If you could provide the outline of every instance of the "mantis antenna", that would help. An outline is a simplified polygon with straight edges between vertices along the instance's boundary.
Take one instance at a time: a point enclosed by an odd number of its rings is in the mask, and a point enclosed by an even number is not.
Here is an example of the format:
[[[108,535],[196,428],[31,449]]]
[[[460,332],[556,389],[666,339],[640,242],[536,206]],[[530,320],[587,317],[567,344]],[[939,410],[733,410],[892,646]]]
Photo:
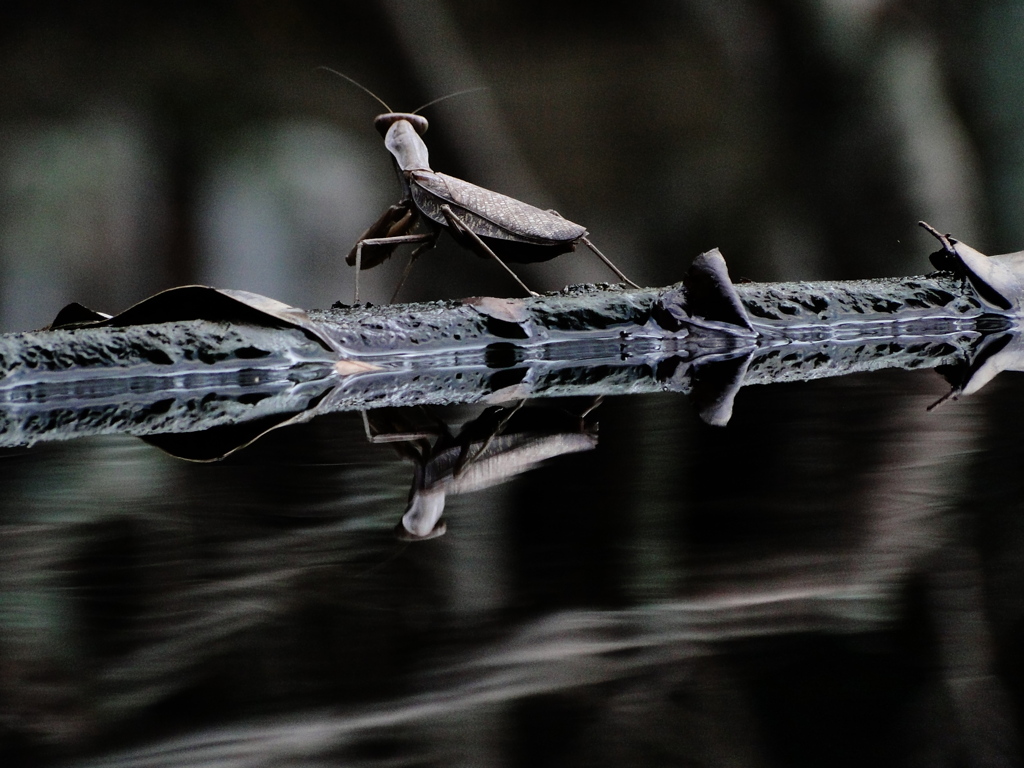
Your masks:
[[[323,70],[344,79],[357,87],[366,93],[383,106],[388,113],[393,113],[392,108],[372,91],[351,77],[329,67],[325,66],[319,66],[315,69]],[[413,110],[410,114],[417,114],[422,110],[434,105],[444,100],[470,93],[487,89],[487,86],[478,86],[454,92],[437,98]]]

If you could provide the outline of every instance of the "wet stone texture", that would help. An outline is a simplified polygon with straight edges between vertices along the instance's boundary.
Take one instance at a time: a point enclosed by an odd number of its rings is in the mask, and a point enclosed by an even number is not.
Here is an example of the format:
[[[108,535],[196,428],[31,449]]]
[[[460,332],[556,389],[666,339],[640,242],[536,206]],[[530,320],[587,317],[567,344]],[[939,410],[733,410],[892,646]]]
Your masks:
[[[391,352],[399,345],[413,351],[420,349],[441,348],[465,344],[491,335],[486,317],[461,302],[439,301],[430,303],[381,305],[336,305],[329,310],[311,310],[308,314],[312,321],[321,325],[325,334],[345,349],[366,354]]]
[[[7,384],[21,377],[36,377],[77,368],[104,368],[121,369],[139,366],[152,366],[183,369],[238,365],[272,365],[277,361],[289,363],[304,360],[329,360],[330,353],[299,330],[265,328],[247,325],[199,321],[160,323],[117,328],[97,327],[0,335],[0,382]]]
[[[413,352],[463,347],[503,340],[520,341],[539,341],[553,335],[599,332],[612,327],[644,325],[650,317],[652,304],[660,292],[656,289],[632,291],[605,284],[569,286],[562,291],[530,299],[502,300],[508,311],[504,314],[489,311],[482,302],[478,308],[470,298],[463,302],[445,301],[377,306],[365,305],[352,306],[336,305],[329,310],[313,310],[308,313],[310,320],[321,325],[324,333],[343,348],[358,354],[384,354],[395,351]]]
[[[921,277],[842,281],[740,284],[734,287],[754,322],[773,324],[808,323],[831,323],[879,315],[974,317],[986,313],[985,306],[967,277],[950,272],[939,272]]]

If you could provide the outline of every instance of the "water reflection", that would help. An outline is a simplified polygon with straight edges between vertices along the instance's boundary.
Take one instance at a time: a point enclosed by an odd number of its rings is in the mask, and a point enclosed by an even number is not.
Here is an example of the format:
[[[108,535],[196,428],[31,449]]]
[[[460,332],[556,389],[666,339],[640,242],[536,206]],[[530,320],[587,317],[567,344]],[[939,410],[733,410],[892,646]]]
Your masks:
[[[442,516],[448,496],[480,490],[501,484],[551,458],[595,448],[597,444],[597,425],[587,423],[587,417],[599,403],[599,398],[581,414],[575,417],[555,406],[532,406],[524,409],[525,400],[508,407],[491,407],[462,426],[457,435],[453,435],[448,425],[429,410],[430,423],[417,428],[406,415],[390,414],[389,431],[383,433],[371,428],[369,416],[364,412],[363,417],[368,441],[393,443],[402,457],[412,461],[415,467],[407,508],[396,530],[403,539],[422,540],[443,535],[447,528]],[[381,421],[381,414],[376,413],[373,421]]]
[[[204,432],[145,436],[174,455],[123,435],[8,450],[0,479],[0,709],[4,763],[171,766],[279,764],[312,759],[362,765],[557,761],[565,765],[676,764],[1014,764],[1019,674],[1015,667],[1020,546],[1015,531],[1017,445],[990,435],[1015,434],[1020,411],[1009,397],[1000,402],[1000,428],[986,424],[984,396],[930,411],[945,387],[932,372],[887,371],[752,388],[725,430],[702,421],[675,392],[607,398],[596,408],[592,397],[425,409],[392,409],[259,423],[263,436],[243,449],[223,434],[204,446]],[[301,385],[322,393],[323,380],[312,376]],[[982,372],[1009,344],[970,369]],[[996,380],[985,392],[1014,392]],[[987,541],[973,532],[984,521]]]
[[[953,387],[942,400],[976,392],[1001,371],[1022,368],[1017,306],[988,283],[981,284],[1007,307],[996,307],[979,295],[967,266],[922,277],[848,283],[732,284],[718,250],[701,254],[682,283],[664,288],[631,290],[574,285],[557,294],[523,300],[472,298],[460,302],[303,310],[251,293],[192,285],[162,292],[112,317],[73,304],[63,310],[48,330],[0,337],[0,445],[15,446],[84,435],[126,432],[144,437],[175,454],[197,460],[218,460],[274,429],[338,411],[462,403],[501,403],[529,398],[672,391],[689,395],[705,422],[723,427],[732,417],[735,398],[744,386],[846,375],[868,370],[937,368]],[[989,258],[951,240],[949,259],[960,260],[959,247],[985,264],[1019,260],[1015,255]]]
[[[339,413],[272,433],[219,463],[194,465],[122,436],[50,445],[4,455],[1,577],[4,756],[34,764],[253,766],[314,759],[359,765],[557,761],[569,765],[680,764],[735,765],[954,764],[953,759],[1013,764],[1018,703],[1012,653],[1019,557],[1009,513],[976,514],[976,498],[992,511],[1019,507],[1013,487],[990,475],[1016,453],[1006,441],[992,444],[981,398],[928,413],[942,386],[927,374],[895,373],[755,389],[726,430],[705,425],[673,394],[609,399],[592,411],[589,398],[494,409],[464,406],[425,413],[394,411],[369,414],[372,432],[404,439],[393,443],[368,442],[360,415]],[[412,544],[395,540],[394,525],[407,513],[411,460],[415,491],[444,487],[448,535]],[[544,446],[553,435],[593,449],[564,454],[490,488],[492,456],[518,470],[554,449],[515,459],[520,445]],[[409,527],[435,530],[427,515]],[[1019,410],[1005,408],[1010,429]],[[970,533],[984,521],[984,539]]]
[[[896,281],[732,286],[720,254],[709,251],[682,285],[631,292],[578,287],[547,297],[305,312],[256,295],[194,287],[162,293],[112,318],[75,307],[49,332],[3,336],[0,443],[8,447],[0,480],[0,755],[29,764],[178,765],[483,763],[783,765],[860,764],[1011,764],[1017,753],[1019,673],[1007,663],[1018,632],[1013,589],[1021,550],[1000,540],[1002,559],[991,565],[970,526],[991,510],[1016,508],[1011,468],[978,484],[991,453],[984,397],[938,409],[948,383],[954,396],[1001,389],[999,372],[1022,368],[1016,314],[986,305],[965,273],[947,272]],[[1016,529],[997,513],[991,519],[993,540]],[[1019,419],[1016,403],[1003,403],[999,418]],[[944,254],[965,260],[951,241]]]

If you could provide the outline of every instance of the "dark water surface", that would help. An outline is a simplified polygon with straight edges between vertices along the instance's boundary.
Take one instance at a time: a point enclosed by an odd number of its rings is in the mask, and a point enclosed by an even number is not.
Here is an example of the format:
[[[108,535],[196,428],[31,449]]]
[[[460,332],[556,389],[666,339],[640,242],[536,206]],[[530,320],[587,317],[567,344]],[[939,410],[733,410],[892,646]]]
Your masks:
[[[1003,375],[980,394],[927,411],[946,386],[934,373],[886,372],[823,381],[746,388],[726,429],[703,425],[682,395],[608,398],[587,418],[600,424],[598,448],[559,456],[498,486],[448,496],[443,537],[407,542],[395,536],[415,468],[389,444],[368,444],[359,414],[337,414],[275,432],[218,464],[189,464],[131,437],[95,438],[4,452],[0,462],[0,754],[4,765],[177,766],[466,765],[908,766],[1015,765],[1019,759],[1023,558],[1020,376]],[[461,406],[435,412],[457,428],[482,410]],[[527,403],[580,413],[588,403],[568,400]]]

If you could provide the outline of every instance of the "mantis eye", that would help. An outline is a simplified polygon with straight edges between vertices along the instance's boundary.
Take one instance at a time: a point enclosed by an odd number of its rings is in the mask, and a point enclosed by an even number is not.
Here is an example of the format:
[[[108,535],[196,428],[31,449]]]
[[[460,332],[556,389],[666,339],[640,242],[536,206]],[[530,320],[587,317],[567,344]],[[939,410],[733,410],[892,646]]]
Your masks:
[[[409,113],[387,113],[375,117],[374,125],[382,135],[386,135],[389,128],[395,123],[403,120],[410,123],[418,135],[423,135],[426,131],[428,127],[428,121],[423,116]]]

